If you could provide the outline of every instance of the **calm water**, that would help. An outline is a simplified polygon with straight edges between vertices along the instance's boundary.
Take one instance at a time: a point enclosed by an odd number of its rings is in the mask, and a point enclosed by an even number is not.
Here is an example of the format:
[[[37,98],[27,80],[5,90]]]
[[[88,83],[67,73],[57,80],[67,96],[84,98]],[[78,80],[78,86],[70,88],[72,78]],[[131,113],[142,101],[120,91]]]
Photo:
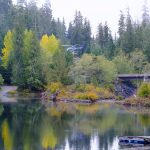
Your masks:
[[[66,104],[62,103],[56,104],[43,105],[39,102],[32,101],[34,102],[21,102],[17,103],[0,105],[0,150],[118,150],[124,148],[118,145],[118,136],[125,135],[150,135],[150,113],[148,110],[132,109],[127,109],[123,107],[115,105],[102,104],[98,105],[92,105]]]

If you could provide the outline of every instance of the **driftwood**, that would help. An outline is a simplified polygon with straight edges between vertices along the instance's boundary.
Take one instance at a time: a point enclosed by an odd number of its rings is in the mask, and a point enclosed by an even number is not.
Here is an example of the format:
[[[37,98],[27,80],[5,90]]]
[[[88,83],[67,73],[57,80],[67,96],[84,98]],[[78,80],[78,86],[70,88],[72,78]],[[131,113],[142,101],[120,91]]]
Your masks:
[[[57,91],[49,97],[51,98],[49,99],[52,99],[53,102],[56,102],[57,101],[57,97],[60,92],[59,90]]]
[[[48,93],[46,92],[41,93],[41,99],[45,101],[48,101],[50,99],[54,102],[58,101],[57,100],[57,97],[60,92],[59,90],[57,91],[49,96],[48,97]]]

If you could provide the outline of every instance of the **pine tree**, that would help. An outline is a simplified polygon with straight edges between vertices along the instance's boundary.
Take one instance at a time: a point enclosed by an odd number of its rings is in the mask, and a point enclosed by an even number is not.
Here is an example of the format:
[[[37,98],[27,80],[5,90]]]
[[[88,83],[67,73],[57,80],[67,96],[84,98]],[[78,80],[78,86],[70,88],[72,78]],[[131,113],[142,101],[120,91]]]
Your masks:
[[[51,28],[52,14],[51,5],[49,0],[46,0],[43,6],[42,7],[41,9],[40,7],[38,18],[39,33],[40,37],[41,36],[44,34],[48,34],[48,35],[52,34]]]
[[[4,37],[8,30],[12,28],[12,5],[13,7],[12,2],[12,0],[0,0],[0,49],[2,49],[3,45],[3,41]]]
[[[36,37],[35,33],[31,32],[33,31],[27,31],[26,29],[24,36],[23,54],[24,73],[24,80],[25,88],[32,90],[40,90],[42,87],[41,77],[41,73],[40,56],[40,47],[38,39]]]
[[[118,30],[119,37],[122,37],[125,31],[125,17],[122,11],[120,11],[120,17],[118,25],[119,25]]]
[[[143,7],[142,21],[142,23],[143,27],[144,27],[150,23],[150,19],[149,12],[147,5],[147,0],[145,0]]]
[[[13,43],[14,51],[13,49],[11,56],[12,54],[12,75],[13,75],[12,79],[13,83],[16,83],[19,87],[20,88],[24,88],[24,72],[23,67],[24,69],[23,58],[23,43],[24,31],[23,27],[18,25],[15,29],[14,33],[12,34],[14,34]]]
[[[26,17],[27,25],[27,29],[33,30],[35,33],[38,33],[38,9],[37,4],[35,0],[33,0],[29,2],[27,9],[27,19]]]
[[[112,38],[111,32],[107,24],[107,23],[106,21],[104,26],[101,24],[99,24],[98,29],[97,39],[97,43],[100,45],[101,49],[101,53],[107,57],[108,58],[109,58],[113,57],[114,53],[115,46],[113,40],[113,36]]]
[[[98,27],[97,40],[98,43],[103,50],[104,48],[104,29],[102,23],[100,23]]]
[[[124,39],[125,27],[126,29],[125,24],[125,17],[122,11],[120,11],[120,17],[118,25],[119,25],[118,30],[119,38],[118,39],[118,43],[117,43],[119,47],[123,48],[124,43]]]
[[[124,35],[124,37],[123,50],[127,53],[129,53],[133,51],[134,49],[134,33],[133,26],[131,18],[129,11],[129,8],[127,12],[126,25],[126,31]]]
[[[85,17],[84,21],[83,28],[84,42],[83,40],[84,44],[84,49],[82,50],[85,50],[81,53],[87,52],[90,52],[91,44],[91,28],[90,23]]]
[[[56,28],[57,32],[57,35],[54,35],[59,39],[60,39],[63,44],[67,43],[67,39],[65,33],[66,35],[66,28],[64,19],[63,19],[62,23],[58,17],[56,24],[57,30]]]

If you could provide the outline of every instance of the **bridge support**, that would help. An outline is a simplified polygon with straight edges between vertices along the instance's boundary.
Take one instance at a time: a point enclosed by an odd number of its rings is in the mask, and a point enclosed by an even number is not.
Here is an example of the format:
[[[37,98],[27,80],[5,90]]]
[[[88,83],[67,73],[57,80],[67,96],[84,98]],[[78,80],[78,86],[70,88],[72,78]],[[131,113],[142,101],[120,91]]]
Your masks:
[[[137,87],[130,81],[121,81],[121,80],[115,83],[115,94],[118,96],[120,96],[124,98],[127,98],[132,96],[135,95]]]

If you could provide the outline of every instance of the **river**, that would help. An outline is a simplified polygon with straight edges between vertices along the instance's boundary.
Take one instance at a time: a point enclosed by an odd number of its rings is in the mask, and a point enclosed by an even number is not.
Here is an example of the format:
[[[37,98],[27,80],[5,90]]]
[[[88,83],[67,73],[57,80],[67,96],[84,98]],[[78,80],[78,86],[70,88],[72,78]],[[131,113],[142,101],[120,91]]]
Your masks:
[[[150,112],[148,109],[138,108],[127,108],[114,104],[97,104],[87,105],[63,103],[54,104],[52,103],[42,103],[36,98],[22,100],[21,97],[16,102],[10,103],[0,103],[0,150],[115,150],[130,149],[130,147],[122,146],[118,144],[118,137],[125,135],[146,135],[144,136],[150,135]]]

